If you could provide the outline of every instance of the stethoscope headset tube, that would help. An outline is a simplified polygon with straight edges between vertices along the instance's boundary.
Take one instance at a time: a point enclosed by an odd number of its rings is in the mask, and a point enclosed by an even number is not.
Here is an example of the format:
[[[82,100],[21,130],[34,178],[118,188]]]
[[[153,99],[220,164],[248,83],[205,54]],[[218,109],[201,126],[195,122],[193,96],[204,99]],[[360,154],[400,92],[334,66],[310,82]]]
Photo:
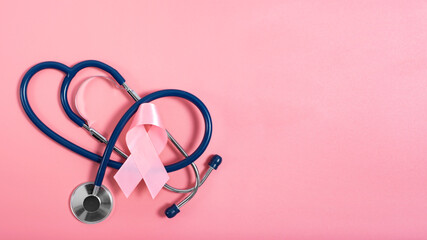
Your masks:
[[[38,72],[45,69],[55,69],[61,71],[67,75],[70,70],[70,68],[63,64],[56,62],[42,62],[30,68],[24,76],[20,88],[20,99],[24,110],[32,122],[44,133],[52,139],[65,147],[78,154],[93,161],[100,163],[102,159],[102,157],[87,150],[69,141],[58,134],[45,125],[37,116],[32,109],[29,103],[28,98],[27,90],[29,82],[34,75]],[[122,163],[113,160],[108,162],[108,166],[117,169],[121,167]]]
[[[66,74],[61,87],[61,102],[64,109],[69,118],[79,126],[87,129],[86,121],[73,112],[68,102],[67,95],[69,84],[78,71],[87,67],[94,67],[99,68],[109,73],[120,85],[124,86],[125,90],[136,100],[136,94],[126,85],[123,77],[113,68],[99,61],[90,60],[81,62],[70,68],[63,64],[56,62],[45,62],[37,64],[27,71],[23,78],[20,89],[20,95],[22,106],[32,122],[44,133],[57,142],[80,155],[96,162],[100,163],[91,195],[96,195],[101,187],[107,166],[117,169],[121,167],[122,163],[110,159],[115,144],[121,132],[126,124],[142,103],[147,103],[163,97],[177,97],[185,99],[193,103],[199,110],[202,114],[205,125],[205,129],[203,138],[199,146],[192,154],[188,156],[183,149],[177,148],[187,157],[176,163],[165,166],[167,172],[172,172],[183,168],[191,164],[195,171],[196,175],[196,183],[195,187],[189,189],[181,190],[165,185],[165,188],[177,192],[193,192],[177,205],[173,205],[164,212],[169,217],[173,217],[179,212],[179,208],[191,199],[197,190],[209,175],[212,170],[217,169],[222,160],[218,155],[214,156],[209,163],[210,167],[201,182],[200,180],[197,168],[193,162],[204,153],[209,143],[212,131],[212,122],[209,112],[203,102],[193,95],[187,92],[179,90],[164,90],[152,93],[135,102],[126,112],[122,117],[113,132],[109,141],[103,140],[107,145],[102,157],[87,150],[69,141],[58,134],[45,125],[37,116],[32,109],[28,101],[27,90],[30,79],[38,72],[45,69],[56,69]],[[169,138],[174,141],[173,137],[168,133]],[[110,194],[107,188],[103,190]],[[175,146],[180,147],[176,142],[174,142]]]

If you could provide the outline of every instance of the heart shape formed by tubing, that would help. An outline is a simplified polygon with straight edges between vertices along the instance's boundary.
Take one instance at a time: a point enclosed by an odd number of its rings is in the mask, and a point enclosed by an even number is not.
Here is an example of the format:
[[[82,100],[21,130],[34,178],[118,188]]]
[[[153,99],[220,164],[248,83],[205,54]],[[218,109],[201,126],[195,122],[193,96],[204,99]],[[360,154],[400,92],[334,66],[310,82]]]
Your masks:
[[[165,215],[170,219],[180,212],[180,208],[191,199],[212,171],[217,169],[222,160],[219,155],[215,155],[209,163],[209,168],[201,181],[198,170],[196,166],[193,162],[205,151],[210,140],[212,131],[212,123],[210,115],[205,105],[196,96],[184,91],[171,89],[155,92],[146,96],[141,99],[135,92],[126,85],[124,79],[116,70],[104,63],[92,60],[88,60],[79,63],[70,68],[63,64],[56,62],[46,62],[40,63],[30,68],[24,76],[22,80],[20,91],[21,102],[24,110],[34,124],[44,133],[57,142],[71,150],[89,159],[100,163],[94,182],[89,182],[79,185],[73,192],[70,199],[70,206],[72,211],[76,218],[85,223],[96,223],[105,220],[112,210],[113,203],[113,199],[110,191],[102,184],[107,166],[122,170],[123,164],[109,159],[114,148],[123,158],[129,158],[126,154],[114,146],[125,125],[142,104],[148,104],[154,100],[165,97],[178,97],[186,99],[192,103],[198,108],[202,115],[205,123],[204,135],[200,144],[194,152],[189,156],[176,141],[169,132],[165,131],[167,136],[177,148],[185,157],[185,159],[165,167],[162,171],[172,172],[183,168],[191,164],[196,176],[196,183],[193,188],[180,190],[165,184],[164,187],[169,190],[182,193],[191,192],[180,202],[171,206],[165,210]],[[117,81],[136,102],[127,110],[115,127],[109,141],[94,129],[88,126],[88,122],[72,111],[69,104],[67,95],[69,86],[76,73],[87,67],[94,67],[99,68],[107,72]],[[28,101],[27,91],[29,82],[35,74],[44,69],[55,69],[61,71],[66,75],[62,83],[60,97],[62,105],[68,117],[79,126],[89,131],[91,135],[103,143],[107,144],[102,157],[87,150],[69,141],[58,134],[45,125],[37,116],[32,109]],[[155,189],[159,190],[164,183],[161,184],[156,181]],[[145,150],[145,147],[138,147],[138,150]],[[164,165],[159,161],[156,167]],[[146,170],[149,168],[142,168]]]
[[[179,90],[164,90],[152,93],[144,97],[132,105],[124,115],[117,125],[108,144],[102,157],[83,148],[71,142],[58,134],[44,124],[37,116],[32,109],[28,101],[27,91],[29,82],[34,75],[38,72],[45,69],[56,69],[66,74],[61,87],[61,102],[64,109],[71,120],[81,127],[85,126],[85,121],[72,111],[67,98],[68,88],[71,81],[79,71],[85,68],[92,67],[98,68],[105,71],[111,75],[120,85],[124,85],[125,81],[123,77],[113,68],[106,64],[95,60],[89,60],[78,63],[71,68],[59,62],[43,62],[34,66],[27,71],[22,80],[20,91],[20,97],[22,106],[32,122],[44,133],[57,142],[80,155],[94,161],[99,162],[104,159],[104,163],[99,170],[105,172],[105,168],[108,166],[118,169],[122,166],[122,163],[110,160],[111,152],[117,139],[125,124],[136,111],[138,106],[143,103],[147,103],[159,98],[166,97],[178,97],[186,99],[193,103],[201,112],[203,116],[205,125],[204,135],[200,145],[193,153],[184,159],[173,164],[165,166],[166,172],[172,172],[184,168],[196,160],[206,149],[211,137],[212,129],[212,123],[210,115],[205,105],[195,96],[187,92]]]

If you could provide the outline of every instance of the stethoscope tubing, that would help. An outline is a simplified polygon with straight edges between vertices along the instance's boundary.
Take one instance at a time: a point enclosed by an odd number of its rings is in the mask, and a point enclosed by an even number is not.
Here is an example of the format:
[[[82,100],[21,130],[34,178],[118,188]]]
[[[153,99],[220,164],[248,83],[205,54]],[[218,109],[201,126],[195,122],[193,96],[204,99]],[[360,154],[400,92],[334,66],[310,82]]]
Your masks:
[[[202,114],[204,121],[205,127],[203,139],[198,147],[194,152],[184,159],[178,162],[165,166],[166,172],[172,172],[183,168],[189,165],[200,157],[206,149],[210,140],[212,132],[212,121],[208,110],[201,100],[192,94],[181,90],[171,89],[162,90],[146,95],[131,106],[122,117],[116,126],[109,140],[104,152],[101,163],[99,167],[95,183],[96,186],[101,186],[105,171],[109,161],[115,144],[121,132],[126,124],[138,109],[141,104],[150,102],[163,97],[177,97],[185,99],[193,103],[199,110]]]
[[[101,163],[102,157],[87,150],[71,142],[64,138],[48,127],[39,119],[32,109],[30,104],[28,100],[28,95],[27,93],[28,85],[32,77],[38,72],[45,69],[55,69],[60,71],[66,74],[70,71],[69,67],[63,64],[56,62],[44,62],[37,64],[27,71],[22,80],[20,87],[20,99],[24,110],[29,118],[39,129],[53,140],[74,152],[84,157],[96,162]],[[113,168],[118,169],[122,166],[122,163],[112,160],[108,162],[108,166]]]
[[[77,115],[71,108],[67,98],[68,96],[68,89],[71,81],[79,71],[85,68],[92,67],[101,69],[110,74],[113,78],[119,85],[123,85],[124,82],[125,84],[125,80],[119,72],[110,66],[102,62],[94,60],[87,60],[79,63],[73,66],[65,77],[61,86],[60,95],[61,103],[64,109],[64,110],[71,120],[81,127],[86,123],[84,119]]]
[[[71,68],[63,64],[56,62],[46,62],[40,63],[34,66],[24,75],[20,88],[20,99],[24,110],[34,124],[44,133],[55,141],[67,148],[80,155],[96,162],[101,163],[98,172],[100,175],[98,182],[101,182],[107,166],[118,169],[122,166],[122,163],[109,159],[114,145],[124,126],[136,111],[140,104],[152,101],[162,97],[180,97],[188,100],[194,104],[202,113],[205,123],[205,133],[201,143],[197,149],[187,158],[183,160],[165,167],[167,172],[175,171],[184,168],[196,160],[206,149],[211,137],[212,129],[212,121],[209,112],[203,102],[193,95],[187,92],[179,90],[162,90],[148,95],[136,102],[130,107],[116,126],[102,157],[87,150],[69,141],[58,134],[45,125],[36,115],[29,104],[27,92],[29,82],[34,75],[38,72],[45,69],[56,69],[66,74],[64,81],[66,81],[65,85],[63,84],[61,88],[61,97],[66,97],[69,83],[78,71],[86,67],[97,67],[106,71],[112,75],[118,82],[123,84],[124,80],[118,72],[109,66],[98,61],[90,60],[79,63]],[[68,107],[63,107],[67,114],[79,126],[86,123],[72,111],[67,101],[61,101],[62,103],[66,102]]]

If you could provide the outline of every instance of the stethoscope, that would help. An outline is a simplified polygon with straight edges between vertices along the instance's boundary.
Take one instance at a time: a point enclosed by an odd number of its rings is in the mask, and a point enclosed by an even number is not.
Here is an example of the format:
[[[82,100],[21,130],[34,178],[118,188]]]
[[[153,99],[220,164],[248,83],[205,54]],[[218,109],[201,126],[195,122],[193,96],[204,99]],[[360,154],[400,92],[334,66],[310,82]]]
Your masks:
[[[106,219],[113,209],[113,198],[111,192],[102,184],[107,166],[118,169],[122,166],[122,163],[109,159],[113,150],[126,159],[127,155],[121,150],[114,146],[125,125],[138,109],[141,104],[150,102],[163,97],[176,97],[185,99],[194,104],[202,114],[204,121],[204,135],[200,144],[192,154],[188,155],[180,145],[166,129],[166,131],[169,139],[185,158],[178,162],[165,166],[166,172],[171,172],[179,170],[189,165],[193,168],[196,178],[196,182],[194,187],[186,189],[178,189],[166,184],[164,188],[177,193],[190,193],[181,202],[172,205],[165,210],[165,215],[170,219],[180,212],[181,207],[193,198],[199,188],[206,180],[209,176],[212,170],[216,170],[223,160],[219,155],[214,155],[209,162],[209,168],[201,180],[198,169],[194,161],[200,157],[206,149],[210,141],[212,132],[212,121],[208,110],[201,100],[195,96],[185,91],[172,89],[154,92],[141,98],[130,88],[126,84],[124,79],[115,69],[108,65],[99,61],[91,60],[87,60],[70,67],[58,62],[43,62],[34,66],[27,71],[22,80],[20,88],[20,93],[21,103],[26,113],[32,122],[44,133],[52,139],[67,148],[82,156],[94,161],[100,163],[94,182],[90,182],[84,183],[76,187],[71,196],[70,201],[71,210],[76,218],[82,222],[87,223],[97,223]],[[97,131],[89,126],[86,120],[81,117],[72,110],[68,101],[68,89],[71,81],[78,72],[83,69],[90,67],[94,67],[105,71],[136,101],[120,119],[113,132],[108,140]],[[45,69],[55,69],[61,71],[66,74],[61,86],[60,94],[61,104],[69,118],[80,127],[86,130],[95,138],[106,145],[103,155],[100,156],[81,147],[69,141],[58,134],[45,125],[37,116],[32,109],[28,101],[27,94],[27,89],[30,79],[38,72]]]

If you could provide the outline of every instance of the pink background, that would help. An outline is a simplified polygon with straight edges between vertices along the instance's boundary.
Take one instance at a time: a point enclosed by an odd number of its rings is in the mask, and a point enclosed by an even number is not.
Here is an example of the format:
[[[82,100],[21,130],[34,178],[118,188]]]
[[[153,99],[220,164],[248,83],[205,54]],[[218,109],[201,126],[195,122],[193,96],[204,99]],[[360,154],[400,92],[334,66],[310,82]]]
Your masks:
[[[423,1],[150,1],[4,1],[0,1],[0,24],[1,134],[2,158],[0,172],[0,239],[6,239],[247,239],[427,239],[427,3]],[[206,152],[197,163],[205,171],[208,156],[217,153],[223,156],[223,164],[194,198],[175,219],[166,219],[162,213],[167,206],[182,199],[181,195],[162,190],[153,201],[143,184],[127,200],[112,178],[114,170],[108,170],[105,182],[115,197],[115,208],[109,219],[97,225],[86,225],[77,221],[70,212],[68,201],[73,188],[82,182],[93,181],[97,165],[58,145],[39,131],[25,115],[19,102],[18,88],[23,75],[33,64],[48,60],[60,61],[70,66],[85,59],[97,59],[112,65],[127,79],[127,83],[141,95],[165,88],[183,89],[200,97],[210,109],[214,122],[213,138]],[[59,104],[59,87],[63,74],[55,71],[43,71],[31,81],[29,93],[33,108],[48,125],[68,138],[100,154],[104,149],[66,117]],[[193,108],[181,101],[168,99],[157,102],[166,126],[186,149],[194,150],[200,137],[201,122]],[[101,132],[109,134],[120,116],[133,101],[117,90],[117,104],[96,104],[112,115],[98,122]],[[171,174],[170,184],[183,187],[192,185],[189,169]],[[160,156],[169,164],[181,157],[170,148]],[[78,75],[70,88],[74,89],[82,78],[100,73],[89,69]],[[91,100],[112,95],[101,92]]]

